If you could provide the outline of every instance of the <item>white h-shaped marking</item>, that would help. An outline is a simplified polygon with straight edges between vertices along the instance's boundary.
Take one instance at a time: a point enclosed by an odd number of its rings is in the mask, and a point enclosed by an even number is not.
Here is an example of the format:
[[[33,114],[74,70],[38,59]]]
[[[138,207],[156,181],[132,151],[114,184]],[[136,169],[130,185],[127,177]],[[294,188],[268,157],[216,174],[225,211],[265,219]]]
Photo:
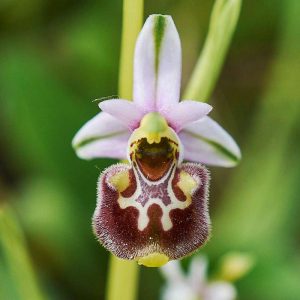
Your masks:
[[[141,232],[146,228],[149,222],[149,218],[147,213],[149,207],[153,204],[159,205],[163,213],[161,218],[161,222],[164,230],[166,231],[170,230],[173,226],[170,216],[170,211],[177,208],[184,209],[189,206],[191,202],[187,197],[185,201],[179,201],[173,191],[172,185],[172,181],[174,177],[176,169],[174,164],[167,173],[160,180],[156,181],[150,181],[146,179],[140,171],[133,167],[133,171],[136,179],[136,190],[131,197],[124,197],[119,193],[118,203],[120,208],[124,209],[128,207],[135,207],[139,211],[138,224],[138,228]],[[165,191],[161,190],[167,193],[167,195],[160,195],[157,197],[152,198],[151,195],[147,194],[147,186],[149,190],[149,188],[154,185],[162,185],[162,188],[167,180],[167,187],[164,187]],[[163,197],[167,197],[170,203],[166,205],[163,201]],[[147,200],[143,204],[137,201],[139,199]],[[140,181],[142,178],[144,186]]]

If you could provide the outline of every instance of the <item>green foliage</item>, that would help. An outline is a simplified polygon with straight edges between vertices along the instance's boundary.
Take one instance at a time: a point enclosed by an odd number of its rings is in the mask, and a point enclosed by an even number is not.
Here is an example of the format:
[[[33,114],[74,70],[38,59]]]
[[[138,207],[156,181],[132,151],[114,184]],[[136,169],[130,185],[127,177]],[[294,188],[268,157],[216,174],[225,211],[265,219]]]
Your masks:
[[[210,22],[210,26],[204,46],[186,90],[184,97],[186,99],[198,99],[202,101],[207,101],[209,98],[215,85],[224,62],[225,57],[234,31],[235,30],[239,15],[241,6],[241,0],[217,0],[214,5]]]
[[[107,254],[96,242],[91,231],[90,221],[95,205],[97,176],[101,170],[110,164],[111,160],[84,162],[76,157],[71,146],[72,137],[84,122],[98,112],[96,98],[117,94],[117,86],[121,29],[122,1],[48,1],[30,0],[26,4],[12,0],[7,0],[0,3],[0,122],[1,128],[0,187],[4,186],[6,193],[0,193],[1,206],[11,205],[17,213],[14,217],[22,236],[14,245],[24,247],[28,264],[25,269],[20,265],[18,271],[24,276],[34,268],[33,285],[50,299],[104,299],[107,274]],[[300,294],[298,281],[300,268],[299,247],[299,180],[300,176],[299,137],[300,98],[298,85],[300,40],[298,12],[300,8],[299,0],[275,1],[263,0],[259,2],[244,0],[236,34],[213,98],[219,101],[215,112],[224,125],[242,142],[243,162],[237,170],[225,171],[212,169],[211,211],[213,216],[213,237],[204,251],[211,257],[212,265],[226,251],[245,251],[255,258],[256,264],[250,274],[238,282],[238,291],[241,299],[298,299]],[[203,45],[204,29],[187,28],[187,24],[201,24],[209,18],[212,1],[203,1],[203,6],[197,0],[155,1],[155,9],[146,1],[145,15],[152,13],[172,13],[181,35],[194,38],[183,43],[183,65],[191,66],[195,64],[195,57],[188,55]],[[3,244],[5,236],[1,234],[0,259],[0,299],[19,299],[18,280],[11,270]],[[157,271],[142,268],[139,299],[157,299],[163,282]],[[224,44],[211,51],[215,38],[211,38],[210,50],[206,50],[207,58],[216,55],[217,70],[209,63],[206,70],[218,75],[228,45]],[[223,20],[219,15],[220,7],[216,6],[210,31]],[[225,21],[218,36],[231,35],[230,26]],[[199,90],[200,99],[211,92],[213,82],[208,89]],[[222,6],[235,1],[217,1]],[[238,13],[237,9],[232,18],[233,24]],[[18,249],[12,247],[11,256]]]

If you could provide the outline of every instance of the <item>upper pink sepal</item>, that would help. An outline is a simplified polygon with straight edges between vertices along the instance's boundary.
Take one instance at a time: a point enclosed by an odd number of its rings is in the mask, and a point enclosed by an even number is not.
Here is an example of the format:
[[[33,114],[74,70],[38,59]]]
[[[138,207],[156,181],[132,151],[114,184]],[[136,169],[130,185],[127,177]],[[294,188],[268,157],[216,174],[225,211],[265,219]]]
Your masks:
[[[160,15],[150,15],[147,19],[138,37],[135,50],[134,63],[134,101],[139,107],[144,108],[148,111],[157,111],[161,108],[177,103],[180,98],[181,72],[181,46],[179,36],[174,23],[170,16]]]

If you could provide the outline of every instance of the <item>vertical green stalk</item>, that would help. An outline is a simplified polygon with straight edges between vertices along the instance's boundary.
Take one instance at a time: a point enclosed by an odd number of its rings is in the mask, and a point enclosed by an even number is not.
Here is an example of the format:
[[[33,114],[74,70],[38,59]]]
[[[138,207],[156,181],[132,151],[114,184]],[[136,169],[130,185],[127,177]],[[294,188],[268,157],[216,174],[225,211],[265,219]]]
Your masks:
[[[121,98],[130,99],[132,98],[133,76],[133,65],[134,51],[136,39],[141,29],[143,22],[143,0],[123,0],[123,21],[121,47],[120,61],[119,80],[119,95]]]
[[[108,282],[108,289],[107,300],[132,300],[136,298],[138,283],[138,264],[134,261],[130,261],[122,260],[118,258],[111,254],[110,260],[110,264]]]
[[[133,65],[134,51],[136,39],[141,29],[143,21],[143,0],[124,0],[123,5],[123,23],[121,49],[120,62],[119,85],[119,95],[121,98],[130,99],[132,98],[133,77]],[[121,260],[112,255],[110,259],[110,266],[108,279],[107,296],[107,300],[133,300],[136,298],[138,281],[138,267],[137,262]]]
[[[0,208],[0,245],[3,250],[4,256],[9,270],[13,279],[13,283],[19,296],[19,299],[23,299],[40,300],[44,299],[37,283],[37,281],[25,244],[25,239],[22,230],[12,209],[11,209],[6,205]]]
[[[209,31],[202,51],[200,55],[188,85],[184,94],[184,99],[196,99],[200,101],[207,101],[210,96],[218,78],[233,34],[235,30],[239,15],[241,6],[241,0],[217,0],[214,5],[210,21]]]

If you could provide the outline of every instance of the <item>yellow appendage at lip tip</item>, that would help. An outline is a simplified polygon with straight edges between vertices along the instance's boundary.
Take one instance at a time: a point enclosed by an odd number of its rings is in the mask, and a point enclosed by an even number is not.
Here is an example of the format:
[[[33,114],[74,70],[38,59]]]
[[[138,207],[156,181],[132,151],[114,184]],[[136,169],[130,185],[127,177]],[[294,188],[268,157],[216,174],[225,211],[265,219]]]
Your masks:
[[[159,253],[155,252],[157,253],[152,253],[144,257],[138,258],[137,261],[139,265],[143,265],[147,267],[160,267],[166,264],[169,260],[168,256],[165,255],[161,253]]]

